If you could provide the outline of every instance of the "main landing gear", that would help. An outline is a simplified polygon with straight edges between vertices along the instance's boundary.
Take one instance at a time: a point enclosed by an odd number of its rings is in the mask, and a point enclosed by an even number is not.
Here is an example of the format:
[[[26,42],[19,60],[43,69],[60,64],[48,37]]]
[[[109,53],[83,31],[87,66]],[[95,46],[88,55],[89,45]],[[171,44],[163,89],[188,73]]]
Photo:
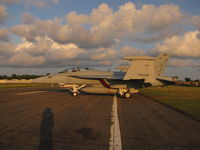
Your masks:
[[[130,98],[131,97],[131,93],[130,92],[126,92],[125,94],[124,92],[124,97],[126,98]]]
[[[129,90],[127,89],[118,89],[118,93],[121,97],[130,98],[131,96],[131,94]]]
[[[78,96],[79,93],[78,92],[74,92],[71,94],[75,97]]]

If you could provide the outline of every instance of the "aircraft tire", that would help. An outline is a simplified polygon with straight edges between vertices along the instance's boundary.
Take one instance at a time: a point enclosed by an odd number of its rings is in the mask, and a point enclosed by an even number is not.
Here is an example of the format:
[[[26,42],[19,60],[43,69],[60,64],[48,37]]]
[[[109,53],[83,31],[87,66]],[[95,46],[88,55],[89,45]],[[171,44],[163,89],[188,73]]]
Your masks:
[[[127,92],[124,94],[125,99],[126,98],[130,98],[131,97],[131,93]]]
[[[73,92],[72,94],[74,97],[78,96],[78,93],[77,92]]]

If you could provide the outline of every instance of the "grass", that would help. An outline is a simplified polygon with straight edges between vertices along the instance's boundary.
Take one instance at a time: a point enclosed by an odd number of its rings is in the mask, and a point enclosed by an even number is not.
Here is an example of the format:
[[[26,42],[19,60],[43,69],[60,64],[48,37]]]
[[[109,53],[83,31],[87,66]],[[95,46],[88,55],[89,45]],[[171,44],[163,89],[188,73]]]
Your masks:
[[[142,94],[152,98],[155,100],[165,104],[178,110],[184,113],[189,115],[193,118],[200,121],[200,87],[191,87],[173,86],[167,86],[165,87],[153,87],[140,89],[140,93],[142,93]]]
[[[41,83],[43,84],[39,83],[1,83],[0,86],[0,88],[13,88],[28,87],[38,87],[51,86],[49,84],[45,84]]]

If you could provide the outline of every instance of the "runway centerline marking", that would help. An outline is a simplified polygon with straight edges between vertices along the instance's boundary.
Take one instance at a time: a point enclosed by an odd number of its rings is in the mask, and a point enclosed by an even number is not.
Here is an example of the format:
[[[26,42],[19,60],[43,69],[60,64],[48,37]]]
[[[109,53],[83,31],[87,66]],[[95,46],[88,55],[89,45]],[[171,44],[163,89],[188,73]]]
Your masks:
[[[117,100],[116,95],[114,95],[113,100],[112,110],[111,115],[111,121],[110,136],[109,146],[109,150],[122,150],[121,136],[119,122],[117,108]]]
[[[45,91],[33,91],[31,92],[27,92],[21,93],[17,93],[17,95],[24,95],[33,94],[47,92]]]

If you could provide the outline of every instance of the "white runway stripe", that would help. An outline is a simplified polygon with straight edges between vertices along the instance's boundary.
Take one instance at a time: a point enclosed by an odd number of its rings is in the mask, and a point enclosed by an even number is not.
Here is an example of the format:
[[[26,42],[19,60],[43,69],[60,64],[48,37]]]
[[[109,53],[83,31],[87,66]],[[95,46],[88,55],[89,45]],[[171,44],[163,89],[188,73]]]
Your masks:
[[[47,92],[45,91],[33,91],[31,92],[27,92],[21,93],[17,93],[17,95],[24,95],[33,94]]]
[[[113,98],[113,103],[111,117],[112,117],[111,120],[112,121],[110,131],[110,135],[109,150],[122,150],[121,136],[119,122],[117,108],[117,101],[116,94]]]

